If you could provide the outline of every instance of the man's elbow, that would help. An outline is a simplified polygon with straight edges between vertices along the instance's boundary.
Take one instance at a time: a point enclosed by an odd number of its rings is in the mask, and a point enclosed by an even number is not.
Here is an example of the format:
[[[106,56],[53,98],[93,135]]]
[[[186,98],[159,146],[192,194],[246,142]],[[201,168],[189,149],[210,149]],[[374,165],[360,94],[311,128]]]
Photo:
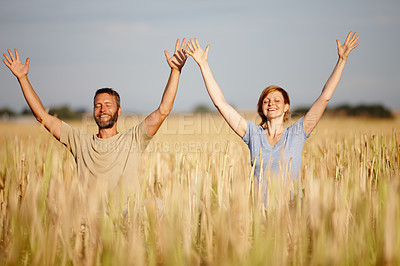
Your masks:
[[[34,115],[36,119],[39,123],[44,124],[50,120],[52,116],[50,115],[46,112],[42,113],[34,113]]]
[[[166,118],[171,112],[172,108],[167,108],[160,106],[158,110],[159,113],[162,118]]]
[[[42,124],[44,120],[42,116],[36,115],[34,115],[37,121]]]

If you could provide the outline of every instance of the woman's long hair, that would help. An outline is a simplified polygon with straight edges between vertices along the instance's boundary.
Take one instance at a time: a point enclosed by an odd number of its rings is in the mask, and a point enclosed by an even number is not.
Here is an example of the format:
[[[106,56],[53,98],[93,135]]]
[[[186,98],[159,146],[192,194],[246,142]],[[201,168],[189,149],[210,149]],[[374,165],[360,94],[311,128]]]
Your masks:
[[[289,104],[290,107],[290,101],[288,93],[283,89],[280,87],[275,85],[271,85],[264,89],[261,94],[258,101],[257,107],[257,111],[262,121],[258,124],[264,128],[268,127],[267,126],[267,118],[264,114],[262,108],[265,97],[270,93],[276,91],[278,91],[282,93],[284,100],[284,104]],[[283,122],[286,122],[290,117],[290,110],[288,110],[284,115]]]

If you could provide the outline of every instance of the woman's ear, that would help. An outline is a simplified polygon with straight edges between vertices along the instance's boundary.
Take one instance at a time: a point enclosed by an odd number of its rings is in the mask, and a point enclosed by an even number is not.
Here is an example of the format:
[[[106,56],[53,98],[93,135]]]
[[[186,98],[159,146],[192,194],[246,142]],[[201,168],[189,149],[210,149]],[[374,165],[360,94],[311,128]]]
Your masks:
[[[289,104],[285,104],[284,110],[285,114],[288,110],[289,112],[290,105]]]

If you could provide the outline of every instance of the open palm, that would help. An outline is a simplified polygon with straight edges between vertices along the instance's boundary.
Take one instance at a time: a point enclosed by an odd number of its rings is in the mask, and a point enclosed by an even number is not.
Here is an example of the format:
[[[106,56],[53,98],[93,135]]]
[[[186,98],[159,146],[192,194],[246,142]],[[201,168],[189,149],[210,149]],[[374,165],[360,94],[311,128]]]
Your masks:
[[[169,65],[172,69],[175,69],[180,71],[184,65],[188,57],[188,56],[185,51],[185,44],[186,40],[185,37],[182,41],[182,43],[180,46],[180,41],[181,40],[177,39],[174,53],[170,58],[168,51],[164,51],[167,61]]]
[[[21,63],[17,49],[14,49],[15,53],[15,58],[14,56],[10,50],[8,50],[9,56],[5,54],[2,55],[6,58],[2,60],[5,64],[12,72],[17,78],[20,78],[27,75],[29,71],[29,64],[30,60],[31,59],[27,58],[25,64]]]
[[[347,37],[343,45],[342,46],[339,40],[337,40],[338,54],[340,58],[347,59],[347,56],[348,58],[350,52],[360,44],[358,43],[356,43],[359,38],[359,36],[357,36],[357,32],[355,32],[352,36],[352,32],[350,32]]]
[[[195,61],[200,65],[205,62],[207,61],[209,48],[210,47],[208,44],[204,52],[202,48],[201,48],[197,39],[195,37],[194,41],[193,39],[190,39],[190,42],[188,42],[187,48],[186,50],[190,56],[192,56]]]

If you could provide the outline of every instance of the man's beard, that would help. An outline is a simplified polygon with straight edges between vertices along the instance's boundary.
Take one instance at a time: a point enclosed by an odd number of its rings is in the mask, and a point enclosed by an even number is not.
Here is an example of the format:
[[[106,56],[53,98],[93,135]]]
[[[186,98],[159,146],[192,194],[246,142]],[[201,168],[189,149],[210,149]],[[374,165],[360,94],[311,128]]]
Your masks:
[[[111,117],[109,120],[105,121],[101,121],[99,118],[99,117],[94,116],[95,121],[99,128],[100,129],[105,129],[112,128],[117,121],[118,119],[118,112],[116,111]]]

